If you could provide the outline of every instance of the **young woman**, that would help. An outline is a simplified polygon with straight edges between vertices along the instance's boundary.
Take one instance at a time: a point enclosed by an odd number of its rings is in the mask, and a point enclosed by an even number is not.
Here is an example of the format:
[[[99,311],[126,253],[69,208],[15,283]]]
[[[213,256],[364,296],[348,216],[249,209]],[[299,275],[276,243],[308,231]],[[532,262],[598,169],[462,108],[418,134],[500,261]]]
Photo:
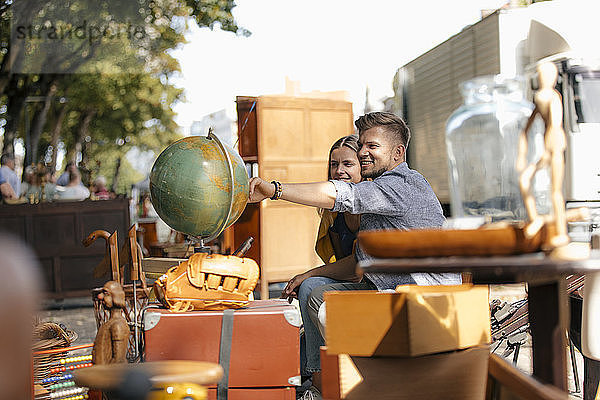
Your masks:
[[[321,218],[315,249],[317,253],[326,265],[351,254],[358,229],[360,220],[359,216],[345,213],[337,213],[326,210],[320,210]],[[357,156],[358,146],[358,138],[355,134],[341,138],[334,143],[330,150],[329,155],[328,180],[339,180],[356,183],[361,181],[361,167]]]
[[[327,264],[348,256],[352,254],[360,219],[358,215],[332,212],[328,210],[320,210],[321,218],[315,249],[325,264]],[[305,398],[310,398],[311,391],[320,390],[320,358],[318,352],[311,351],[307,352],[305,348],[318,349],[324,342],[318,328],[310,319],[308,312],[308,299],[313,289],[323,285],[339,282],[329,277],[309,277],[298,287],[297,296],[304,325],[304,336],[301,342],[301,374],[305,377],[311,377],[311,383],[314,388],[307,390]],[[334,143],[329,152],[329,159],[328,178],[330,179],[356,183],[361,181],[361,167],[357,156],[358,146],[358,135],[349,135],[341,138]]]

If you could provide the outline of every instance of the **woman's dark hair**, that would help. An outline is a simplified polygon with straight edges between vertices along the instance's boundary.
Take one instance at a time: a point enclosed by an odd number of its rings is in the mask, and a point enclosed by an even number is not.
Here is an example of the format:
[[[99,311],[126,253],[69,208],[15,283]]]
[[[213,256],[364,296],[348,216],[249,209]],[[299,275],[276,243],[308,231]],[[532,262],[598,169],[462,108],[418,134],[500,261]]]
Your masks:
[[[331,162],[331,155],[333,151],[344,146],[349,148],[358,153],[358,136],[354,134],[345,136],[337,140],[332,146],[329,152],[328,163],[328,180],[332,179],[330,166]]]

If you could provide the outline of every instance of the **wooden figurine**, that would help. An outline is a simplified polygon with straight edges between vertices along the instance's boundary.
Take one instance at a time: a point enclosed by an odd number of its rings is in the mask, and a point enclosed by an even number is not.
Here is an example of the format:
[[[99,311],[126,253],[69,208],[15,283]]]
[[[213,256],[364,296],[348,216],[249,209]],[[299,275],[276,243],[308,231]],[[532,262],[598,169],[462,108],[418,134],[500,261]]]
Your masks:
[[[526,125],[519,138],[517,163],[516,167],[520,175],[519,184],[528,217],[528,222],[524,232],[526,237],[530,238],[534,236],[545,226],[547,230],[542,248],[553,252],[554,255],[560,258],[571,258],[577,255],[567,255],[565,250],[570,241],[567,232],[567,219],[564,199],[562,193],[564,170],[564,153],[566,149],[566,136],[562,126],[563,109],[561,96],[554,88],[557,82],[558,72],[556,66],[552,63],[544,63],[537,66],[539,88],[534,97],[535,107]],[[536,173],[546,167],[550,167],[551,179],[551,200],[553,208],[553,215],[545,216],[538,214],[531,186]],[[527,165],[528,133],[535,119],[539,115],[545,123],[544,142],[544,152],[538,161]]]
[[[122,312],[125,307],[125,294],[122,287],[118,282],[112,281],[108,281],[103,287],[101,292],[98,297],[106,308],[110,310],[110,319],[105,323],[99,327],[94,343],[92,355],[94,364],[100,365],[127,362],[126,357],[130,330],[127,322]]]

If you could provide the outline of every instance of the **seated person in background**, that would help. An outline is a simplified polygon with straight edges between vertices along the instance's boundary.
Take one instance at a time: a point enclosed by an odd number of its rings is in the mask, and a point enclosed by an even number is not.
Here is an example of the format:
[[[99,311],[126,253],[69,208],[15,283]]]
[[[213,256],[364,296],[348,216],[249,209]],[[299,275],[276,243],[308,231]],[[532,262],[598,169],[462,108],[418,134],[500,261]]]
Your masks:
[[[35,169],[33,166],[30,165],[24,168],[23,180],[21,183],[20,190],[20,194],[22,198],[24,195],[28,190],[30,186],[31,186],[34,179]]]
[[[324,209],[320,209],[321,219],[315,249],[317,253],[326,265],[348,256],[352,254],[353,247],[359,222],[359,216],[346,213],[337,213]],[[361,174],[360,165],[357,154],[358,146],[358,135],[349,135],[341,138],[334,143],[330,150],[329,155],[328,179],[332,179],[356,183],[361,181]],[[308,298],[314,288],[327,284],[336,283],[341,281],[323,276],[313,276],[303,281],[298,290],[297,295],[304,325],[304,337],[307,347],[318,348],[324,344],[324,340],[308,315]],[[301,371],[303,376],[307,376],[320,369],[320,360],[317,353],[311,352],[305,355],[311,359],[302,357],[301,364]],[[288,298],[296,297],[296,293],[292,291]]]
[[[51,183],[55,185],[57,185],[56,180],[56,178],[52,170],[48,168],[45,176],[45,180],[47,183]]]
[[[56,184],[60,186],[67,186],[69,183],[69,174],[74,171],[80,172],[79,171],[77,167],[77,166],[73,161],[69,161],[66,166],[64,171],[57,180]]]
[[[445,219],[439,202],[430,185],[422,175],[408,167],[405,156],[410,136],[409,129],[402,119],[390,113],[374,112],[360,117],[355,123],[359,133],[359,156],[362,179],[372,178],[356,183],[333,180],[325,182],[294,184],[269,183],[257,177],[250,179],[250,201],[259,202],[267,198],[282,199],[296,203],[335,211],[361,215],[359,230],[399,229],[403,230],[441,226]],[[461,283],[460,274],[440,274],[422,273],[400,274],[366,273],[362,275],[356,268],[356,262],[365,260],[369,257],[358,245],[355,254],[298,275],[289,281],[281,296],[286,297],[297,291],[302,282],[311,276],[323,276],[342,281],[351,281],[323,285],[313,289],[308,300],[309,316],[315,326],[319,326],[318,312],[323,300],[324,292],[332,290],[378,290],[395,289],[397,285],[410,284],[429,285]],[[320,371],[313,371],[313,386],[305,394],[306,399],[320,399]],[[307,347],[307,353],[315,352],[317,358],[319,350]]]
[[[94,180],[93,185],[93,193],[95,197],[99,200],[107,200],[112,198],[112,193],[107,190],[106,185],[106,180],[103,176],[99,176]]]
[[[69,183],[65,186],[57,186],[57,200],[72,200],[74,201],[83,200],[89,197],[90,193],[88,189],[82,185],[81,178],[77,168],[69,173]]]
[[[36,201],[53,201],[56,195],[56,185],[48,181],[48,177],[49,173],[45,167],[40,165],[36,168],[33,168],[33,174],[29,184],[21,196],[28,200],[32,199]]]
[[[14,171],[15,167],[15,161],[14,157],[8,154],[3,154],[0,158],[0,200],[14,200],[18,199],[20,192],[20,180]]]

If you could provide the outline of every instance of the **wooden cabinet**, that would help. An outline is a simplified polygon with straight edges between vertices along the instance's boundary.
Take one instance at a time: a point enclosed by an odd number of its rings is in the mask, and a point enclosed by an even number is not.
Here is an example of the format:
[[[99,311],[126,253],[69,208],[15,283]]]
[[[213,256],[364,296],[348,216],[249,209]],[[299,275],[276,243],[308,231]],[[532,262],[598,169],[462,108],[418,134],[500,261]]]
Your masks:
[[[251,172],[253,163],[258,163],[258,175],[267,181],[276,180],[289,183],[323,181],[327,180],[327,165],[329,149],[338,138],[353,133],[352,103],[344,101],[321,99],[272,96],[237,97],[239,152]],[[268,282],[285,282],[296,274],[322,264],[314,250],[319,220],[317,209],[281,201],[266,200],[257,205],[249,204],[241,218],[233,226],[233,241],[232,248],[238,247],[249,235],[255,236],[255,242],[248,256],[256,260],[261,268],[261,298],[268,298]]]
[[[109,277],[93,278],[93,270],[102,259],[105,252],[104,240],[98,240],[88,248],[83,246],[82,240],[95,230],[118,231],[119,245],[124,242],[129,224],[129,201],[125,197],[112,200],[71,202],[56,202],[35,204],[7,205],[0,205],[0,229],[15,235],[24,241],[35,251],[41,266],[41,274],[45,288],[49,297],[58,298],[81,296],[91,296],[90,289],[101,286],[107,281]]]

